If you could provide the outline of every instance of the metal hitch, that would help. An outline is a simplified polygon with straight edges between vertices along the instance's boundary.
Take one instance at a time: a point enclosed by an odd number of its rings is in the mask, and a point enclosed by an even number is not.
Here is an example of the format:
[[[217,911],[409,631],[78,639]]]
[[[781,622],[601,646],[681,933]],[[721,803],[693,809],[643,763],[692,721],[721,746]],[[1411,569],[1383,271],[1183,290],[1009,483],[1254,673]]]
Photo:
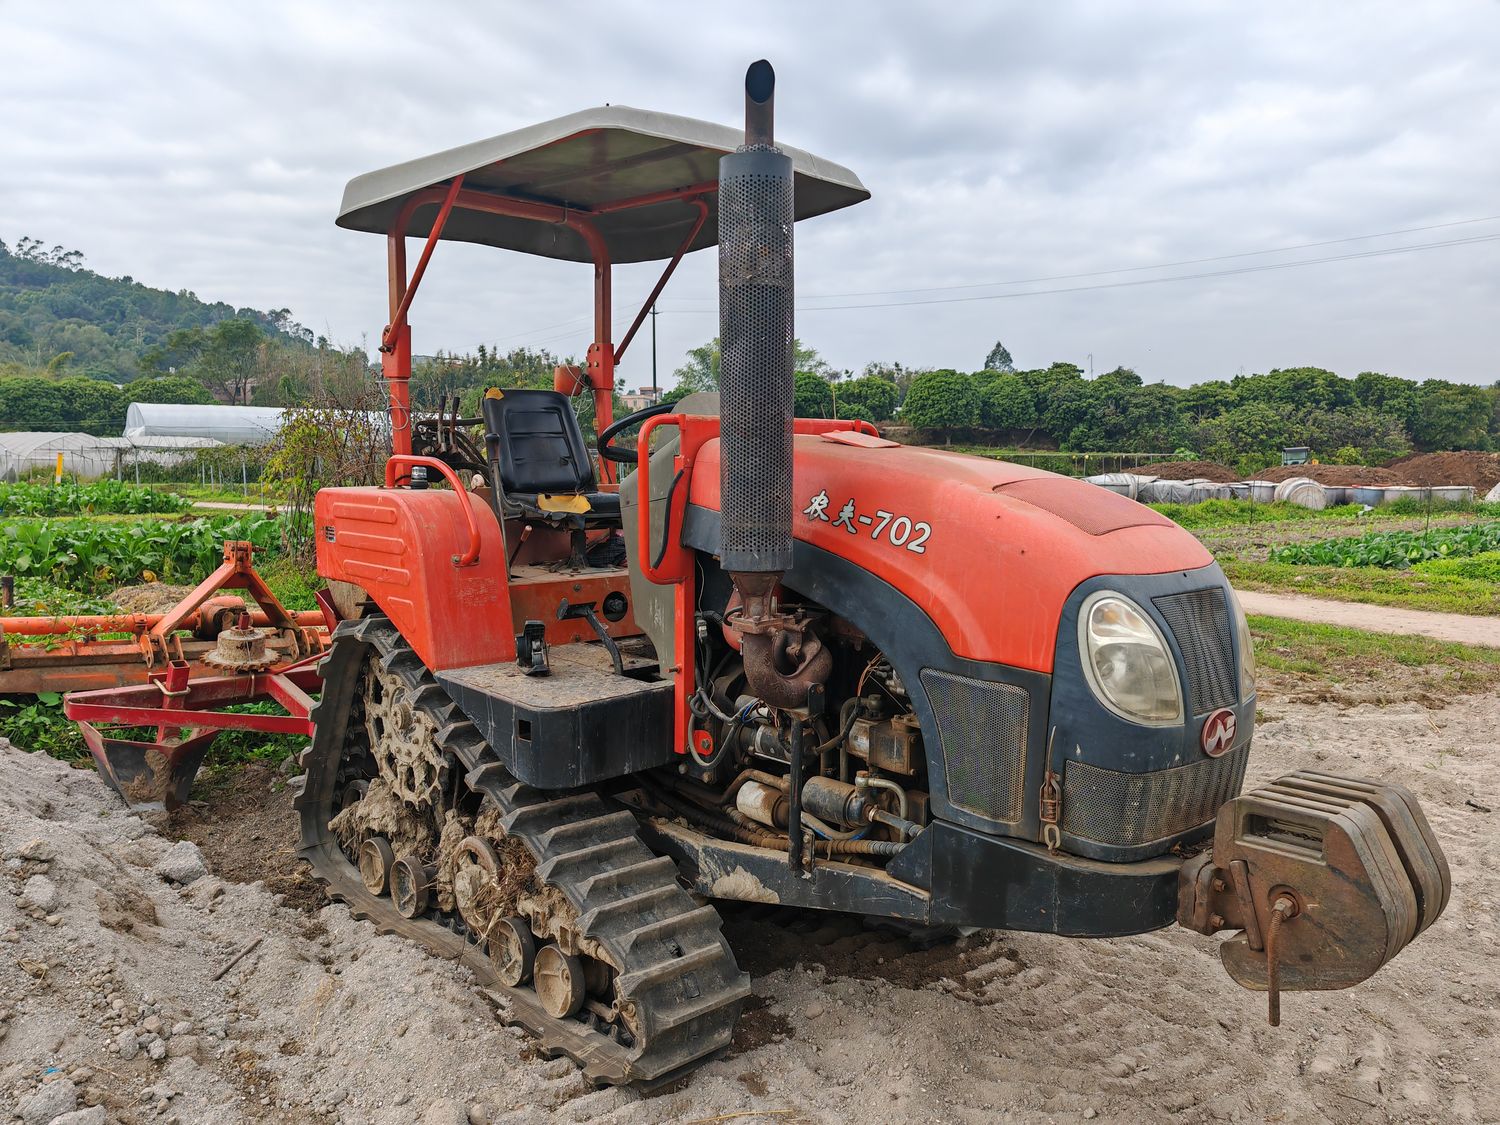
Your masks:
[[[1401,786],[1300,770],[1226,803],[1219,811],[1212,850],[1190,858],[1181,869],[1177,921],[1185,927],[1208,935],[1228,928],[1241,930],[1220,945],[1220,957],[1228,973],[1242,986],[1268,992],[1270,1024],[1280,1023],[1280,992],[1343,989],[1367,979],[1438,918],[1451,895],[1451,877],[1445,857],[1415,797]]]

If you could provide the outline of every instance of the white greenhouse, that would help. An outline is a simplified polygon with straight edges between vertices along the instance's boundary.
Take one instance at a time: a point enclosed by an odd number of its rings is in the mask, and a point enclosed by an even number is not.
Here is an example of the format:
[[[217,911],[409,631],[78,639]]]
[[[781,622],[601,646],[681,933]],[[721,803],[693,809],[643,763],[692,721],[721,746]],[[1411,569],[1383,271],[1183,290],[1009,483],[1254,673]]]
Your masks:
[[[79,433],[27,432],[0,432],[0,481],[13,482],[31,472],[54,472],[61,454],[63,473],[83,480],[122,476],[137,464],[171,465],[183,460],[199,449],[215,447],[223,443],[205,438],[152,437],[103,437]]]
[[[131,403],[128,408],[124,433],[127,438],[162,437],[209,438],[221,443],[258,445],[270,442],[279,428],[283,412],[281,408],[190,404]]]

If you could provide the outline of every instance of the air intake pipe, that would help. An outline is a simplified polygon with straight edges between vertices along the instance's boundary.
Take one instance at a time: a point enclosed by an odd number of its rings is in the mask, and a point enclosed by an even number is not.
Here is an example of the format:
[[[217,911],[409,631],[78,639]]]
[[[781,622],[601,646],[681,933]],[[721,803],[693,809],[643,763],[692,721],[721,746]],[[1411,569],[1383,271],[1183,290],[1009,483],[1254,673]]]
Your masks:
[[[730,625],[740,633],[747,680],[756,695],[775,707],[805,707],[810,686],[827,679],[832,655],[796,619],[774,612],[772,595],[792,560],[792,513],[794,381],[793,263],[794,187],[792,159],[774,145],[774,69],[764,59],[750,65],[745,78],[745,145],[721,158],[719,177],[719,284],[720,292],[721,512],[720,559],[740,595],[741,607]]]

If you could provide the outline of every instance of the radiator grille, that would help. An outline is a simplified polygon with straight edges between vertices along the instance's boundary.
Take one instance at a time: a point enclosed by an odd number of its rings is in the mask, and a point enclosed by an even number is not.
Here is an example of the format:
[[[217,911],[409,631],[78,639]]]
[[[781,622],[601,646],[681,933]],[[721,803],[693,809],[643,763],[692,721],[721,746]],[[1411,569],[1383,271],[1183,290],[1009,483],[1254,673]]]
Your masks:
[[[1238,794],[1242,784],[1249,753],[1249,743],[1219,758],[1203,760],[1170,769],[1145,773],[1122,773],[1071,760],[1064,764],[1062,830],[1084,840],[1121,846],[1138,846],[1166,839],[1212,820],[1221,805]]]
[[[1018,823],[1022,814],[1025,748],[1027,743],[1029,696],[1025,689],[1015,685],[990,682],[926,668],[920,677],[936,716],[945,764],[949,800],[956,806],[974,814],[1002,822]]]
[[[1165,619],[1183,656],[1188,678],[1187,688],[1193,714],[1200,715],[1237,703],[1237,680],[1234,661],[1231,623],[1223,589],[1218,586],[1154,598],[1154,603]]]

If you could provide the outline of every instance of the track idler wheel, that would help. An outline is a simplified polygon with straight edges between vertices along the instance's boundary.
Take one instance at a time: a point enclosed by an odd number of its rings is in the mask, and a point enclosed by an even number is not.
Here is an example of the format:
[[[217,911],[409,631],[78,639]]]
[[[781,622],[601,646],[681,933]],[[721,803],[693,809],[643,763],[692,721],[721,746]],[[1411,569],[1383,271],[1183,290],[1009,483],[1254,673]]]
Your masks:
[[[544,946],[536,955],[534,971],[535,989],[544,1010],[553,1018],[562,1019],[573,1015],[581,1008],[586,994],[586,983],[584,965],[579,957],[566,954],[555,943]]]
[[[487,952],[502,983],[509,987],[519,987],[532,979],[537,955],[535,940],[526,919],[512,915],[496,922],[488,939]]]
[[[383,895],[388,890],[392,868],[395,862],[393,850],[385,837],[376,836],[364,840],[360,845],[357,856],[357,861],[361,879],[367,890],[376,895]]]
[[[395,907],[402,917],[410,919],[424,914],[430,905],[432,888],[436,873],[435,869],[425,865],[417,856],[407,855],[395,862],[390,872],[390,891]]]

